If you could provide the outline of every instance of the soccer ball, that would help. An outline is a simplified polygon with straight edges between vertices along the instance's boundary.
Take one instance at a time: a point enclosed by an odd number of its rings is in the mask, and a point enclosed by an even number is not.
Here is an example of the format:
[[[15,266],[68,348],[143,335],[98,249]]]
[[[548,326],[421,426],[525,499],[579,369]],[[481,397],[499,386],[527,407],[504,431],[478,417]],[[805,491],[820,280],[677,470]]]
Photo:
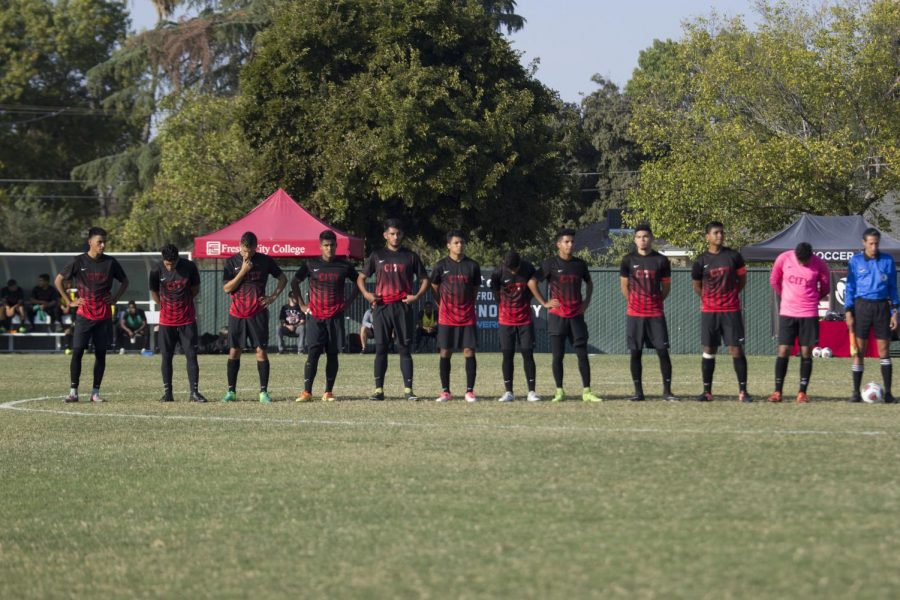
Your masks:
[[[827,359],[832,358],[833,356],[833,351],[828,347],[824,347],[821,351],[821,357]]]
[[[812,355],[815,358],[821,358],[822,356],[822,348],[817,346],[813,348]]]
[[[861,395],[864,402],[869,403],[882,403],[884,400],[884,392],[883,388],[880,384],[873,382],[868,382],[862,391]]]

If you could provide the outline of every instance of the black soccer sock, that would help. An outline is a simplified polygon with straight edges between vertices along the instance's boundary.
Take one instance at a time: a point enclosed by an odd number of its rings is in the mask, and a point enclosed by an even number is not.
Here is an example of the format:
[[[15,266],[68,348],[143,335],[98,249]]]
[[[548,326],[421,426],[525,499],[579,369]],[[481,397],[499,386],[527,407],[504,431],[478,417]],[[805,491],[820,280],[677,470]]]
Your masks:
[[[319,360],[322,353],[322,347],[320,346],[309,347],[304,370],[304,391],[311,393],[312,391],[313,383],[316,376]]]
[[[582,382],[584,388],[589,388],[591,383],[591,376],[590,365],[586,346],[576,346],[575,349],[578,362],[579,371],[581,376]]]
[[[77,389],[79,385],[83,356],[86,349],[80,348],[73,351],[70,363],[70,384],[71,388]]]
[[[227,376],[228,390],[231,392],[235,392],[237,383],[238,373],[240,369],[240,358],[234,359],[229,358],[227,362]]]
[[[563,362],[566,338],[562,336],[551,336],[552,368],[553,377],[557,388],[562,388],[564,375]]]
[[[851,368],[852,370],[853,393],[854,397],[858,397],[860,394],[860,389],[864,371],[864,364],[860,363],[861,364],[852,364]]]
[[[789,357],[782,357],[778,356],[775,361],[775,391],[779,392],[779,393],[783,391],[784,380],[788,371],[789,361]],[[806,360],[801,357],[801,373],[803,368],[803,361]],[[801,386],[803,385],[801,380]]]
[[[502,351],[502,375],[504,382],[505,389],[508,393],[513,391],[514,367],[514,359],[515,351],[512,349],[508,349]]]
[[[643,396],[642,381],[642,350],[632,350],[630,354],[630,370],[633,382],[635,395],[639,396]]]
[[[338,353],[327,353],[326,372],[326,383],[325,392],[332,392],[335,383],[339,365]]]
[[[439,360],[439,373],[441,386],[443,392],[449,392],[450,388],[450,381],[451,359],[450,357],[441,356]]]
[[[267,392],[267,388],[269,380],[270,370],[270,363],[268,359],[261,361],[257,361],[258,372],[259,376],[260,386],[260,392]]]
[[[746,356],[742,355],[738,357],[733,357],[733,364],[735,372],[739,385],[739,391],[743,392],[747,392],[747,374],[748,368]]]
[[[703,387],[704,393],[711,393],[714,373],[715,369],[715,357],[708,358],[704,356],[701,363],[701,368]]]
[[[383,388],[384,383],[384,379],[388,364],[388,348],[386,344],[376,344],[375,350],[374,367],[374,373],[375,387],[378,389]]]
[[[670,356],[667,349],[657,350],[660,366],[660,368],[663,385],[663,391],[664,395],[672,395],[672,365]]]
[[[188,349],[184,349],[186,361],[188,379],[191,392],[196,394],[199,390],[199,366],[196,348],[190,348]]]
[[[536,379],[536,366],[534,358],[533,350],[522,350],[523,364],[527,382],[528,390],[532,392],[535,391]]]
[[[169,353],[163,353],[161,356],[161,373],[164,390],[167,394],[171,394],[173,386],[173,355]]]
[[[885,394],[885,397],[889,397],[892,393],[891,391],[892,381],[892,363],[891,358],[885,358],[880,360],[881,370]]]
[[[799,391],[805,393],[809,384],[813,367],[813,362],[811,357],[801,357],[800,364],[800,378]]]
[[[104,375],[106,363],[106,350],[95,350],[95,361],[93,371],[93,388],[99,390]]]
[[[413,385],[413,359],[408,346],[397,343],[397,351],[399,355],[400,368],[405,387],[411,389]]]
[[[465,357],[466,385],[466,391],[471,393],[474,389],[477,372],[477,361],[475,355],[469,357]]]

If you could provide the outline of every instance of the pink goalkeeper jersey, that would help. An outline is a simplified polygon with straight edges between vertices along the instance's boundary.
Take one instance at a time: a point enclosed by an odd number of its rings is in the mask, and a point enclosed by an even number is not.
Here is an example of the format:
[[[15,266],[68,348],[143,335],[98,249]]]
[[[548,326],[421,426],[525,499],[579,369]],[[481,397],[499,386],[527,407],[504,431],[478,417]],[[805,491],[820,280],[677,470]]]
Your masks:
[[[830,279],[830,273],[825,261],[813,254],[804,266],[797,259],[793,250],[780,254],[774,264],[770,279],[770,283],[776,293],[781,296],[780,315],[790,317],[817,317],[819,300],[829,293]]]

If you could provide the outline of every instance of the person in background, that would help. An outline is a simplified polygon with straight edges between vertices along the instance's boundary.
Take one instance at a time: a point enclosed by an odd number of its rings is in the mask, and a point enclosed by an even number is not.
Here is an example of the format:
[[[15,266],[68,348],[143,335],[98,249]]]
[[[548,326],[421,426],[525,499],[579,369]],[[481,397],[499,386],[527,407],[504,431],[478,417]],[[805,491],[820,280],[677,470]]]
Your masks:
[[[284,341],[284,337],[297,338],[297,353],[300,354],[305,351],[305,315],[302,311],[295,293],[290,291],[288,298],[288,304],[282,306],[279,313],[278,346],[278,352],[281,354],[286,352]]]
[[[24,332],[27,330],[26,325],[27,321],[24,303],[24,292],[15,279],[11,279],[7,281],[7,286],[0,291],[0,299],[2,299],[2,307],[0,307],[0,327],[6,330],[13,330],[12,319],[17,316],[19,317],[19,323],[18,332]]]
[[[50,284],[50,278],[49,274],[40,274],[37,279],[37,285],[32,289],[30,298],[27,303],[29,305],[31,322],[34,323],[41,320],[41,314],[45,315],[49,319],[49,323],[54,325],[58,329],[60,328],[61,312],[58,292]]]
[[[361,324],[359,332],[361,345],[360,354],[365,354],[366,352],[368,340],[374,338],[374,326],[371,307],[365,311],[365,312],[362,318]]]
[[[126,310],[122,312],[119,321],[120,348],[124,349],[125,337],[129,340],[131,344],[137,344],[140,337],[141,348],[149,347],[148,324],[145,312],[137,306],[135,301],[132,300],[128,302]]]
[[[418,351],[422,351],[422,343],[431,340],[436,340],[438,331],[438,314],[434,307],[434,303],[430,301],[426,301],[423,305],[423,309],[419,315],[416,326],[415,339],[415,345]]]

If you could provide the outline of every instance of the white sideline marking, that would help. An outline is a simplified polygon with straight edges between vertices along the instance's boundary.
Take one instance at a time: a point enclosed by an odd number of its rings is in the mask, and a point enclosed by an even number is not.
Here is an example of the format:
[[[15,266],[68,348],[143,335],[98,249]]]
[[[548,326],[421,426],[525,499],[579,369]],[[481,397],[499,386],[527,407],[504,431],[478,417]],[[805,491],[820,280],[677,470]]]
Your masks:
[[[379,426],[385,427],[436,428],[450,429],[445,423],[422,423],[395,421],[364,421],[309,419],[294,419],[251,417],[234,417],[123,413],[99,413],[67,410],[28,408],[20,405],[32,402],[51,400],[59,401],[62,396],[44,396],[11,401],[0,404],[0,409],[71,416],[155,420],[167,420],[213,422],[264,423],[287,425],[315,425],[361,427]],[[457,426],[461,428],[507,430],[577,432],[613,433],[659,434],[760,435],[787,436],[862,436],[866,437],[887,436],[900,436],[900,432],[879,430],[871,431],[781,430],[730,430],[643,428],[639,427],[611,427],[505,424],[479,424],[468,423]]]

